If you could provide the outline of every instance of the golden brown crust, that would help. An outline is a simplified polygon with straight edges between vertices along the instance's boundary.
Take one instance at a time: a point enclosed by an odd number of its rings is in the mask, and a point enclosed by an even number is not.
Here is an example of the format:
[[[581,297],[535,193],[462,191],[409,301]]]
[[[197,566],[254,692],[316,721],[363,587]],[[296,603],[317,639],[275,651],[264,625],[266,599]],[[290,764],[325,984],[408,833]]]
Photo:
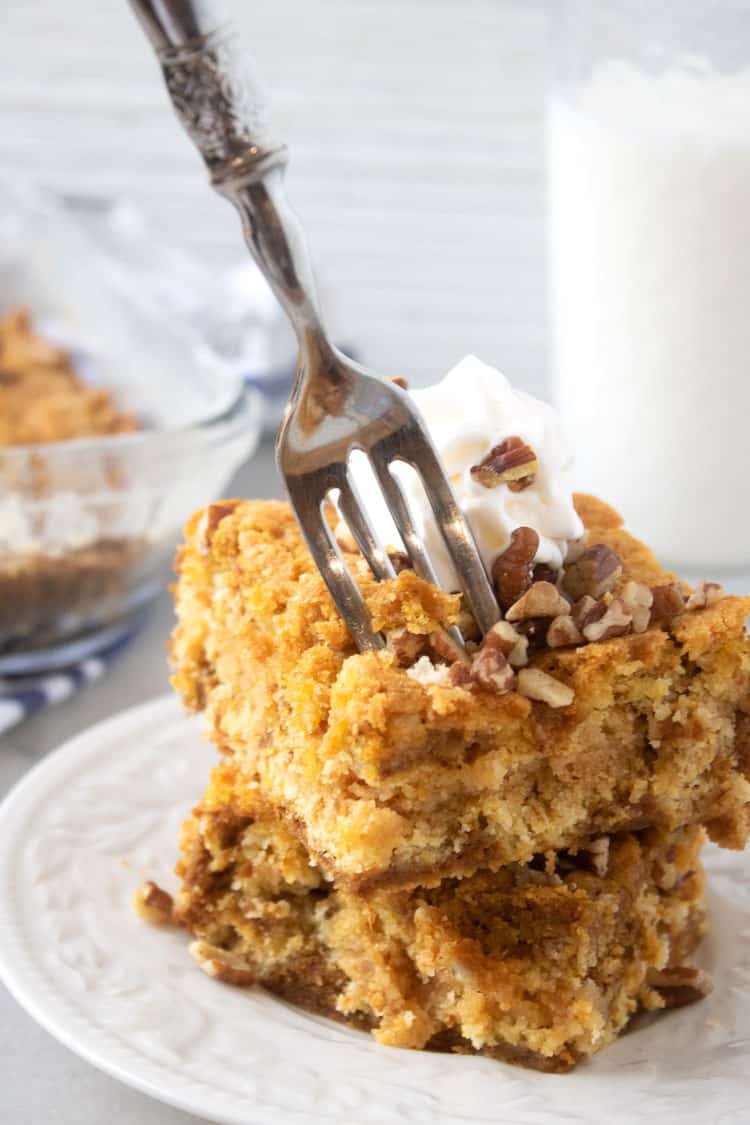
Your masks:
[[[305,547],[289,507],[283,502],[223,502],[220,520],[200,512],[190,521],[178,560],[178,626],[173,640],[174,684],[190,707],[206,709],[210,736],[223,752],[235,755],[248,784],[259,786],[328,872],[360,889],[414,885],[528,858],[536,852],[567,847],[590,834],[653,824],[672,829],[686,823],[707,823],[714,840],[741,847],[749,828],[750,788],[737,737],[738,715],[750,709],[750,648],[743,624],[750,600],[729,597],[636,634],[536,654],[531,663],[574,690],[573,704],[555,709],[511,691],[504,694],[423,682],[399,665],[392,652],[357,654]],[[375,584],[360,558],[347,556],[379,628],[426,634],[456,620],[460,602],[404,571],[393,581]],[[624,561],[623,581],[668,582],[652,553],[622,528],[620,518],[602,502],[582,495],[576,501],[593,538],[616,549]]]

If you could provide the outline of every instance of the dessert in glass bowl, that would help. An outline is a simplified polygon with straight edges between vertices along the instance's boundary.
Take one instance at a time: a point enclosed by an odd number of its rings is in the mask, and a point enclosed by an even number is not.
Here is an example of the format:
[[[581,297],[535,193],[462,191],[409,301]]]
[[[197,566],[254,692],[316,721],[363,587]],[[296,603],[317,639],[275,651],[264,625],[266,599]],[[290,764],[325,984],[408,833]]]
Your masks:
[[[154,308],[144,306],[104,254],[54,201],[32,196],[23,199],[0,193],[0,307],[5,313],[0,328],[0,675],[57,667],[90,654],[112,639],[113,631],[132,629],[144,605],[163,589],[180,526],[195,505],[213,499],[257,443],[260,432],[259,403],[199,340],[186,338]]]
[[[665,570],[601,499],[570,493],[558,421],[549,407],[514,390],[499,373],[469,358],[435,387],[415,394],[495,586],[502,619],[481,639],[438,549],[427,502],[413,490],[410,503],[443,585],[434,586],[417,577],[362,474],[360,490],[400,573],[376,583],[332,509],[343,552],[387,647],[358,653],[314,565],[286,503],[225,500],[195,513],[179,555],[173,683],[191,709],[205,711],[208,734],[223,756],[202,802],[184,829],[176,918],[196,935],[192,953],[207,973],[238,983],[259,981],[287,996],[371,1028],[383,1042],[481,1052],[542,1069],[566,1070],[611,1041],[638,1007],[659,1008],[701,997],[708,982],[687,960],[705,928],[699,851],[705,834],[724,847],[743,848],[750,828],[750,643],[744,627],[750,603],[706,581],[693,589]],[[456,645],[452,627],[461,629],[466,647]]]
[[[26,445],[132,432],[139,428],[136,417],[117,408],[110,391],[88,387],[76,371],[72,358],[65,349],[46,339],[35,329],[28,309],[18,308],[9,311],[0,320],[0,447]]]

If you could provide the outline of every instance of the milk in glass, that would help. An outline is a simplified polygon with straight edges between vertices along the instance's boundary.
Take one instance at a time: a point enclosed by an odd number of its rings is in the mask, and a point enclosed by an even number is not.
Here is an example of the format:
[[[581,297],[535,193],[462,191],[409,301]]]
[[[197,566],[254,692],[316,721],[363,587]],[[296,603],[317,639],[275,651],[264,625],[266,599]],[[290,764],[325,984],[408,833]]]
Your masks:
[[[556,396],[576,455],[576,484],[605,498],[622,512],[631,528],[651,545],[663,561],[697,576],[750,572],[750,66],[720,72],[699,58],[651,72],[628,58],[597,61],[581,82],[559,87],[548,114]]]

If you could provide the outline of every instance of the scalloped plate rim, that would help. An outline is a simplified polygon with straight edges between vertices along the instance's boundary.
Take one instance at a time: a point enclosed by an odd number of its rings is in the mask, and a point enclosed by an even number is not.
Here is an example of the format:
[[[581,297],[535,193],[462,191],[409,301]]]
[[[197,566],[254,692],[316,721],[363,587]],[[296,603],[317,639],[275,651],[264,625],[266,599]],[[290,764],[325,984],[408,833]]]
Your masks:
[[[156,1100],[188,1113],[196,1114],[196,1102],[127,1070],[115,1060],[77,1039],[70,1029],[45,1010],[44,1006],[14,973],[12,958],[4,954],[4,943],[0,941],[0,980],[23,1009],[46,1031],[65,1047],[100,1071]],[[73,757],[82,747],[87,748],[96,734],[106,736],[108,729],[120,728],[127,718],[136,726],[152,712],[160,715],[166,710],[177,714],[181,707],[174,696],[162,694],[154,699],[127,709],[97,723],[69,739],[39,761],[14,785],[0,804],[0,835],[7,815],[12,816],[17,806],[35,789],[38,777],[47,773],[51,766]],[[233,1115],[208,1118],[220,1125],[256,1125],[246,1117],[242,1119]],[[3,912],[5,905],[0,901],[0,935],[9,923]],[[0,881],[8,858],[0,854]]]
[[[199,1114],[222,1125],[264,1125],[263,1107],[254,1112],[249,1093],[241,1097],[229,1088],[223,1089],[204,1077],[190,1076],[191,1088],[185,1088],[183,1076],[116,1036],[110,1029],[95,1025],[94,1020],[54,981],[33,961],[34,949],[22,945],[24,908],[17,895],[0,894],[0,978],[17,1001],[42,1027],[65,1046],[94,1066],[119,1081],[157,1100],[189,1113]],[[0,889],[13,890],[13,860],[18,854],[18,836],[32,805],[48,791],[53,780],[75,772],[76,768],[101,755],[105,780],[108,752],[131,731],[156,730],[180,723],[189,738],[196,738],[199,718],[187,716],[174,695],[161,696],[117,714],[83,731],[34,765],[11,790],[0,805],[0,837],[11,831],[10,846],[0,848]],[[558,1081],[563,1081],[571,1094],[584,1079],[583,1094],[587,1073],[605,1083],[622,1072],[643,1064],[643,1058],[627,1062],[611,1075],[591,1070],[560,1078],[511,1068],[494,1069],[503,1065],[474,1057],[464,1060],[444,1058],[447,1072],[453,1063],[457,1072],[463,1063],[471,1063],[460,1076],[463,1080],[488,1074],[486,1066],[492,1067],[492,1074],[507,1081],[509,1093],[514,1088],[521,1102],[529,1099],[528,1107],[516,1106],[515,1122],[541,1120],[536,1096],[542,1092],[553,1104]],[[430,1090],[430,1096],[441,1100],[435,1107],[442,1122],[459,1122],[463,1125],[507,1119],[508,1102],[500,1095],[495,1105],[501,1116],[486,1118],[486,1105],[480,1116],[469,1116],[442,1102],[440,1092]],[[315,1103],[302,1110],[279,1109],[266,1103],[273,1111],[275,1125],[298,1122],[310,1111],[321,1121],[349,1123],[350,1115],[338,1112],[332,1117]],[[372,1056],[367,1052],[368,1060],[393,1060],[397,1056],[415,1057],[412,1052],[381,1048],[372,1043]],[[591,1116],[583,1116],[563,1097],[558,1121],[589,1121]],[[671,1120],[672,1108],[656,1104],[646,1118],[640,1106],[641,1120]],[[750,1024],[746,1031],[743,1023],[742,1037],[733,1044],[741,1049],[741,1058],[750,1058]],[[703,1097],[690,1096],[692,1110],[707,1111],[705,1087]],[[743,996],[750,960],[738,965]],[[84,1025],[84,1034],[66,1016],[65,1007],[72,1009],[74,1017]],[[360,1033],[347,1032],[347,1044],[359,1046]],[[196,770],[196,798],[203,786],[206,777]],[[750,910],[743,902],[743,926],[750,923]],[[285,1029],[304,1038],[309,1028],[290,1028]],[[737,1075],[732,1071],[730,1095],[733,1099]],[[264,993],[262,1003],[281,1004]],[[220,991],[215,991],[217,1008],[221,1006]],[[726,1081],[726,1075],[717,1076],[717,1084]],[[497,1082],[497,1094],[501,1095],[502,1081]],[[397,1107],[384,1105],[382,1109],[394,1111]],[[221,988],[213,982],[208,982],[213,990]],[[357,1042],[348,1039],[349,1034],[358,1036]],[[243,998],[243,1003],[252,1004],[252,998]],[[33,831],[25,843],[33,842]],[[329,1051],[329,1042],[325,1039],[325,1050]],[[58,806],[64,808],[64,796]],[[604,1053],[610,1055],[616,1045]],[[206,754],[213,753],[206,744]],[[289,1008],[283,1004],[277,1011]],[[415,1060],[413,1068],[420,1070]]]

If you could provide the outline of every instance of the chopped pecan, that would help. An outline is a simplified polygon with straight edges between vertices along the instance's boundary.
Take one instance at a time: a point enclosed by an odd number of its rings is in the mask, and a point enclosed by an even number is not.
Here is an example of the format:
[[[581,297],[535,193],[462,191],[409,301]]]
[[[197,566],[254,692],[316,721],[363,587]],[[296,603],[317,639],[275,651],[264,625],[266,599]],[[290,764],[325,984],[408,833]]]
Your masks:
[[[431,654],[438,660],[449,664],[469,662],[465,650],[461,644],[451,636],[447,629],[442,628],[430,634],[428,640]]]
[[[497,648],[485,646],[478,651],[471,665],[471,675],[474,681],[482,687],[498,693],[504,693],[510,691],[514,685],[515,679],[515,674],[503,653]]]
[[[214,534],[220,522],[234,511],[239,501],[223,501],[210,504],[204,510],[197,523],[195,534],[195,544],[200,553],[205,554],[209,551]]]
[[[199,939],[191,943],[189,947],[189,952],[200,968],[208,975],[225,983],[241,986],[253,985],[257,977],[240,956],[231,952],[214,946],[204,940]]]
[[[544,581],[555,585],[560,575],[559,570],[546,563],[538,563],[533,567],[532,574],[532,583]]]
[[[632,624],[632,616],[626,610],[620,598],[613,598],[606,606],[604,614],[595,621],[591,621],[583,627],[582,632],[585,639],[592,642],[605,640],[622,635],[630,631]]]
[[[515,491],[528,487],[533,481],[538,468],[538,464],[535,453],[520,437],[513,435],[492,448],[488,455],[477,465],[471,467],[470,471],[473,479],[487,488],[494,488],[503,483],[509,484]]]
[[[554,585],[545,581],[535,583],[506,611],[506,620],[512,622],[531,618],[546,617],[553,618],[562,614],[570,613],[570,605]]]
[[[651,617],[651,608],[653,604],[653,595],[651,590],[645,583],[629,580],[621,590],[620,597],[627,613],[631,614],[633,632],[640,634],[645,632],[649,625]]]
[[[501,608],[505,611],[528,589],[532,582],[532,573],[533,561],[539,546],[539,537],[536,531],[529,527],[517,527],[511,534],[511,541],[507,548],[494,560],[491,572],[494,588]]]
[[[396,656],[399,664],[410,665],[422,654],[427,644],[427,636],[413,633],[406,629],[392,631],[388,636],[388,643]]]
[[[145,921],[153,925],[162,926],[175,924],[173,897],[151,880],[145,882],[135,891],[134,904],[137,914]]]
[[[597,600],[588,595],[585,595],[577,601],[576,601],[571,610],[571,615],[575,624],[580,632],[587,625],[593,621],[597,620],[606,612],[607,604],[604,599]]]
[[[652,623],[666,623],[685,610],[685,598],[678,586],[673,583],[651,587],[653,600],[650,619]]]
[[[396,376],[389,379],[390,382],[404,390],[408,390],[409,385],[407,380],[403,377],[399,376]]]
[[[572,703],[574,696],[573,689],[538,668],[523,668],[518,672],[517,683],[517,689],[519,693],[533,700],[543,702],[554,708],[566,707]]]
[[[407,553],[393,550],[388,552],[388,556],[395,572],[398,575],[404,570],[413,568]]]
[[[549,648],[555,648],[580,644],[584,639],[570,613],[560,615],[554,618],[547,629],[546,638],[546,643]]]
[[[528,654],[535,653],[545,648],[548,629],[552,619],[548,617],[539,617],[520,621],[515,624],[517,631],[526,639],[528,647]]]
[[[706,973],[696,968],[688,966],[676,966],[658,970],[649,970],[647,982],[661,997],[666,1008],[681,1007],[702,999],[711,992],[712,986],[710,979]]]
[[[451,686],[458,687],[470,687],[474,682],[472,675],[471,665],[461,662],[457,662],[450,666],[448,677],[448,682]]]
[[[724,597],[724,590],[720,584],[713,582],[701,582],[695,589],[689,597],[684,608],[691,610],[712,606]]]
[[[597,599],[613,588],[622,573],[623,565],[621,557],[607,545],[596,544],[586,548],[576,561],[566,566],[562,580],[562,589],[576,601],[586,594]]]
[[[505,656],[513,668],[523,667],[528,661],[528,638],[517,632],[515,628],[507,621],[498,621],[490,630],[485,637],[481,647],[497,648]]]

